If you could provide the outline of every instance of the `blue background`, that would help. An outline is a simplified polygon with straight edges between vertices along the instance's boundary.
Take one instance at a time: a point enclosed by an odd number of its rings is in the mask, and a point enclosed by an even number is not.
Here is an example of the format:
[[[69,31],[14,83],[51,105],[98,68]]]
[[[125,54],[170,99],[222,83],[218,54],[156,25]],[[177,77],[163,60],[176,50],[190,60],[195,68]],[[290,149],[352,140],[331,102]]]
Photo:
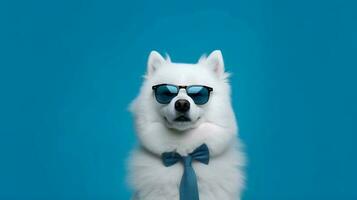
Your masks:
[[[195,62],[201,54],[217,49],[222,49],[228,71],[232,72],[233,104],[240,123],[240,135],[245,144],[249,162],[247,169],[247,187],[243,196],[244,200],[276,200],[357,199],[357,130],[356,126],[357,102],[356,82],[357,30],[356,2],[348,1],[301,0],[297,1],[275,0],[243,0],[231,2],[153,1],[119,1],[115,0],[67,1],[5,1],[0,4],[0,199],[129,199],[130,190],[125,183],[125,160],[136,141],[131,117],[127,109],[129,103],[136,96],[146,68],[147,54],[153,49],[169,53],[173,61]]]

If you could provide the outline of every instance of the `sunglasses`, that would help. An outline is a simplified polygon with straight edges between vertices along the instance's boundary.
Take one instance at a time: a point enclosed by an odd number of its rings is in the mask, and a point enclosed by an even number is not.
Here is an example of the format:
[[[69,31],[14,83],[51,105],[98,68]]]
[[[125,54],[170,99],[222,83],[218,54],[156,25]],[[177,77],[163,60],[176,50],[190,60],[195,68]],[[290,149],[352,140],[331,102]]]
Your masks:
[[[197,85],[184,86],[180,86],[169,84],[158,84],[160,85],[151,86],[154,91],[155,97],[158,102],[162,104],[166,104],[170,103],[172,99],[178,95],[180,89],[185,89],[187,94],[187,95],[191,97],[195,104],[200,105],[202,105],[208,102],[210,94],[213,90],[213,88],[207,86]]]

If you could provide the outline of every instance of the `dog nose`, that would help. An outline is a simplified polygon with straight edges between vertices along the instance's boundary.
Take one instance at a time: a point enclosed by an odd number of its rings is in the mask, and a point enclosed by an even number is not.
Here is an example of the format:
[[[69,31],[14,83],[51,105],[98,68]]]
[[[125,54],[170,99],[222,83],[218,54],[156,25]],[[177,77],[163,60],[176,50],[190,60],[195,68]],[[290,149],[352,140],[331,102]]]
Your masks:
[[[190,104],[188,100],[182,99],[180,99],[176,101],[175,104],[175,109],[179,112],[187,112],[190,108]]]

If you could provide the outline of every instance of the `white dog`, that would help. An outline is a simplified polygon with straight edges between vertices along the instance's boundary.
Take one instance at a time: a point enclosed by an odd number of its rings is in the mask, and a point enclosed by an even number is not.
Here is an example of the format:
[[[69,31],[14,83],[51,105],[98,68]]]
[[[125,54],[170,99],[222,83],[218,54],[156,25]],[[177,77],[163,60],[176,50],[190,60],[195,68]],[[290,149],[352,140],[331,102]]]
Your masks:
[[[242,169],[245,161],[244,156],[240,149],[240,142],[237,136],[238,129],[230,98],[230,87],[227,80],[229,75],[224,71],[224,64],[221,52],[217,50],[211,53],[208,57],[202,56],[196,64],[173,63],[168,56],[165,60],[156,50],[150,53],[148,60],[147,72],[138,97],[132,103],[130,109],[134,116],[137,135],[141,145],[132,153],[129,164],[129,181],[135,192],[133,200],[190,200],[199,198],[188,198],[183,196],[192,194],[196,186],[200,200],[239,200],[244,182]],[[183,158],[188,156],[204,143],[209,149],[209,162],[204,163],[192,158],[192,167],[186,169],[183,164]],[[173,163],[169,166],[164,165],[162,154],[166,152],[176,153],[179,159],[177,163]],[[188,188],[191,194],[185,193],[183,188]],[[190,174],[190,178],[185,179],[183,174]]]

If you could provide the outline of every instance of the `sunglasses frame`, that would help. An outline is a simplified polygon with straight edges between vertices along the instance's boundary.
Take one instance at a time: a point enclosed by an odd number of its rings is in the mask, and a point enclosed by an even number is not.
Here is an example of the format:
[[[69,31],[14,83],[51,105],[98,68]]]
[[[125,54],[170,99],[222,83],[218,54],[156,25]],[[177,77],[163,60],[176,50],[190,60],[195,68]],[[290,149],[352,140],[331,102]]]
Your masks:
[[[156,90],[158,87],[168,85],[176,87],[178,90],[177,94],[175,95],[177,96],[180,90],[181,89],[185,89],[188,96],[190,96],[187,92],[187,88],[195,86],[203,87],[207,89],[208,91],[208,100],[210,96],[210,95],[213,90],[214,89],[208,86],[200,85],[192,85],[184,86],[180,85],[168,84],[160,84],[152,86],[152,88],[156,93]],[[203,104],[197,104],[199,105],[203,105],[207,103],[207,102]]]

